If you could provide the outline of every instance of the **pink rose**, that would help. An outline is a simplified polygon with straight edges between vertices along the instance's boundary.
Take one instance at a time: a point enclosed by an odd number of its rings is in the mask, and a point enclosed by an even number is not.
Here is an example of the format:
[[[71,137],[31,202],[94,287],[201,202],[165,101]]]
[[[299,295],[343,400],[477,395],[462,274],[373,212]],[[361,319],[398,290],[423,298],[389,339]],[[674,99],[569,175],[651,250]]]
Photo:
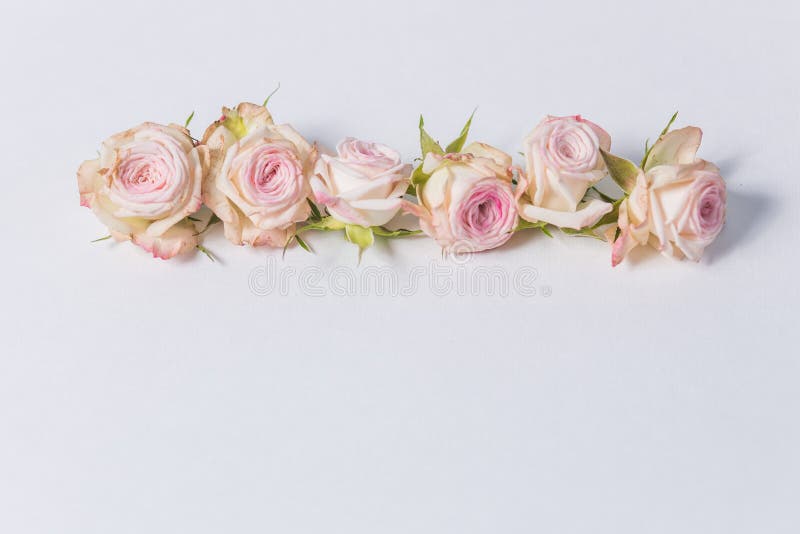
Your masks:
[[[316,165],[316,174],[310,181],[317,202],[325,206],[333,218],[344,223],[367,227],[384,225],[396,215],[400,208],[402,198],[408,186],[411,166],[401,162],[400,154],[385,145],[346,137],[337,147],[337,158],[322,154]]]
[[[223,223],[226,237],[235,244],[242,245],[283,247],[297,222],[306,220],[311,210],[307,200],[310,191],[309,182],[317,157],[316,148],[311,145],[289,125],[275,125],[265,107],[242,102],[235,110],[223,108],[223,117],[207,129],[202,142],[209,147],[211,164],[203,189],[204,201]]]
[[[525,195],[520,198],[519,207],[521,218],[531,222],[546,222],[559,227],[579,229],[592,225],[613,208],[610,204],[594,199],[581,204],[588,189],[606,175],[605,164],[599,152],[600,148],[609,151],[612,139],[604,129],[580,116],[560,117],[548,116],[529,134],[524,143],[524,153],[526,160],[526,172],[519,185]]]
[[[502,245],[510,238],[517,223],[517,209],[511,186],[511,157],[499,150],[483,143],[472,143],[460,153],[441,155],[429,151],[423,163],[423,172],[431,176],[418,190],[420,205],[405,203],[406,209],[419,217],[421,229],[440,244],[446,251],[463,252],[475,252],[491,249]]]
[[[205,147],[195,147],[186,129],[176,125],[165,126],[153,123],[144,124],[112,136],[103,142],[97,159],[85,161],[77,171],[81,205],[89,207],[108,228],[112,236],[119,241],[130,240],[160,259],[167,259],[192,249],[198,244],[195,227],[186,217],[197,211],[202,206],[201,185],[207,154]]]
[[[713,242],[723,227],[726,207],[726,187],[717,167],[695,156],[702,137],[702,131],[695,127],[688,127],[665,134],[654,146],[628,197],[620,205],[618,225],[620,233],[612,247],[612,265],[618,265],[630,250],[639,245],[650,243],[661,252],[671,257],[684,257],[698,262],[705,248]]]

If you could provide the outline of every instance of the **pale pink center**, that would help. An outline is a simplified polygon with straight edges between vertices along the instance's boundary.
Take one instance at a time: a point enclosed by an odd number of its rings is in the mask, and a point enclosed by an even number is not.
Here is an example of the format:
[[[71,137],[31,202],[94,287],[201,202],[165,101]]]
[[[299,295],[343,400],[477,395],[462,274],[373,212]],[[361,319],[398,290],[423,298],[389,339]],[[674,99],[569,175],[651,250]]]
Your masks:
[[[568,171],[577,172],[584,172],[593,170],[597,163],[598,151],[598,140],[588,128],[581,124],[576,124],[569,121],[563,121],[554,128],[548,139],[547,147],[551,158],[558,167]]]
[[[364,141],[353,138],[345,138],[337,147],[338,159],[344,163],[355,165],[362,168],[369,168],[375,171],[379,171],[391,168],[400,164],[400,154],[385,145],[368,141]]]
[[[242,167],[243,191],[250,201],[256,204],[264,206],[282,205],[295,202],[302,188],[303,170],[294,153],[287,148],[280,145],[264,144],[246,154],[247,160]]]
[[[460,205],[456,214],[457,223],[464,236],[478,244],[482,248],[489,248],[499,245],[510,237],[510,233],[516,222],[516,211],[511,191],[498,181],[490,181],[474,188]]]
[[[117,162],[111,181],[112,196],[117,203],[129,210],[142,216],[153,217],[170,211],[174,205],[182,200],[187,193],[191,174],[186,153],[179,143],[169,136],[161,136],[155,139],[137,140],[117,151]]]
[[[696,216],[703,236],[708,236],[716,234],[722,226],[724,218],[725,194],[723,188],[719,184],[713,183],[703,188],[699,196],[696,206]]]

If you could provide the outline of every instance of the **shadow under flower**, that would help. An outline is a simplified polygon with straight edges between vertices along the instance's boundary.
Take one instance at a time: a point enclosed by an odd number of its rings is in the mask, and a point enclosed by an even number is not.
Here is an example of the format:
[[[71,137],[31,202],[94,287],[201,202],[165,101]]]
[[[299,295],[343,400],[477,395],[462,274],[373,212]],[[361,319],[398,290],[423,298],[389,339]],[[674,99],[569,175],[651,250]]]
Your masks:
[[[763,234],[769,222],[774,216],[773,208],[775,203],[775,199],[761,192],[743,192],[729,189],[727,195],[726,221],[723,230],[712,245],[707,249],[704,261],[711,263],[719,260],[732,252],[738,247],[742,247],[757,236]]]

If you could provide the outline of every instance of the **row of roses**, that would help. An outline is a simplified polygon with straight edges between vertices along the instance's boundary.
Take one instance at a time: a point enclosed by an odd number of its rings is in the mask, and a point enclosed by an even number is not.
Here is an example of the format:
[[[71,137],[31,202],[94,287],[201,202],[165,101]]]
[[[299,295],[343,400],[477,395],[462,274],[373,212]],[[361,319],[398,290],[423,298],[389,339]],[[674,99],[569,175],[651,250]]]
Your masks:
[[[557,227],[566,233],[596,237],[612,243],[612,265],[617,265],[634,246],[650,244],[667,255],[697,260],[723,228],[727,190],[716,166],[696,157],[703,132],[694,126],[671,131],[672,119],[638,165],[610,153],[611,137],[603,128],[579,116],[545,118],[523,141],[524,169],[514,165],[511,155],[484,143],[466,144],[472,118],[454,141],[443,147],[428,134],[420,118],[421,163],[414,169],[387,145],[348,138],[339,143],[335,154],[322,153],[288,124],[275,124],[265,105],[242,103],[233,109],[223,108],[222,116],[207,128],[201,140],[193,139],[186,126],[146,123],[112,136],[102,143],[98,158],[84,162],[77,171],[81,204],[92,209],[116,241],[129,240],[163,260],[199,248],[204,229],[220,221],[227,239],[237,245],[285,247],[294,241],[308,249],[300,234],[309,230],[343,230],[347,239],[364,250],[377,236],[398,237],[420,232],[409,230],[390,230],[385,226],[401,211],[418,216],[420,230],[438,242],[446,252],[476,252],[494,248],[506,243],[514,231],[535,227],[550,235],[549,227]],[[621,187],[622,195],[615,199],[593,187],[608,174]],[[195,216],[204,204],[212,213],[211,219],[202,222]]]

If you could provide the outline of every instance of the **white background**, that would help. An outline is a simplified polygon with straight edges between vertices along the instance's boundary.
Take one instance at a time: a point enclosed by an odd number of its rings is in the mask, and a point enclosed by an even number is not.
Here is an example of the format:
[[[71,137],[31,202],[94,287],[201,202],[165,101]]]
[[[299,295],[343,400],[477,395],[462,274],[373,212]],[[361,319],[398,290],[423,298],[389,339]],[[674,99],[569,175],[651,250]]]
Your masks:
[[[531,533],[788,533],[800,530],[800,366],[798,362],[798,143],[800,136],[799,8],[788,2],[548,2],[408,1],[262,2],[18,2],[1,8],[3,210],[0,387],[0,533]],[[422,111],[433,134],[448,141],[478,104],[472,137],[516,153],[525,134],[546,114],[583,114],[613,133],[613,151],[634,159],[677,108],[680,125],[697,124],[706,131],[701,156],[718,163],[729,183],[728,225],[700,264],[678,263],[644,251],[612,270],[607,246],[597,241],[528,232],[472,261],[473,266],[535,267],[551,296],[434,295],[424,287],[412,296],[307,297],[295,286],[285,295],[256,296],[247,285],[251,272],[272,257],[284,268],[356,266],[356,252],[337,235],[308,235],[316,256],[295,248],[285,254],[229,246],[217,228],[205,242],[221,259],[152,260],[130,244],[88,243],[107,232],[78,201],[75,172],[106,136],[147,120],[180,123],[194,109],[193,131],[198,138],[223,104],[262,100],[279,82],[283,85],[270,104],[274,116],[327,147],[349,134],[394,145],[410,160],[417,155],[416,120]],[[367,253],[361,266],[394,266],[401,272],[440,257],[433,241],[414,239],[380,244]]]

